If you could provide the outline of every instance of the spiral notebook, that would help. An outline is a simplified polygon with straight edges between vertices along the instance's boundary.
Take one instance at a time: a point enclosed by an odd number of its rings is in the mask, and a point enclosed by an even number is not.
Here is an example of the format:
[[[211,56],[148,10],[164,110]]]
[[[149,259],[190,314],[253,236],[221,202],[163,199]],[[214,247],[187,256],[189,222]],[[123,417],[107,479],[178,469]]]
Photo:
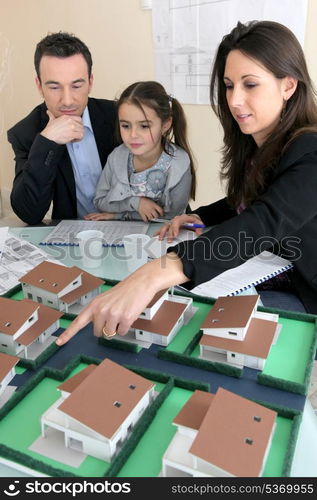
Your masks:
[[[85,230],[96,229],[101,231],[104,233],[103,240],[103,246],[122,246],[122,240],[124,236],[131,234],[146,234],[149,224],[141,221],[103,221],[69,220],[62,220],[49,234],[44,240],[39,243],[42,245],[77,246],[79,243],[76,236],[79,232]]]
[[[261,283],[293,267],[292,263],[288,260],[267,251],[263,252],[240,265],[235,268],[226,271],[212,279],[193,288],[190,292],[199,295],[217,298],[220,296],[231,296],[243,293]]]

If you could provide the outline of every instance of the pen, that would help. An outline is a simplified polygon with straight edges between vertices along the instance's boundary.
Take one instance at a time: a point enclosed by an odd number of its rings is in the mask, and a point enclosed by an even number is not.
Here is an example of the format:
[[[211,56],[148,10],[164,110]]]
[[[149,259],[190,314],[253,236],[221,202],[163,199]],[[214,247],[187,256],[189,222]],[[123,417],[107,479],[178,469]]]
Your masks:
[[[182,224],[182,227],[195,228],[203,228],[207,227],[203,224],[191,223],[186,223]],[[151,222],[161,222],[163,223],[170,222],[170,220],[159,218],[155,218],[151,219]]]
[[[163,223],[170,222],[170,220],[169,219],[159,218],[154,218],[149,221],[151,222],[156,222]]]
[[[203,228],[207,227],[203,224],[191,223],[186,223],[182,224],[182,227],[195,228]]]

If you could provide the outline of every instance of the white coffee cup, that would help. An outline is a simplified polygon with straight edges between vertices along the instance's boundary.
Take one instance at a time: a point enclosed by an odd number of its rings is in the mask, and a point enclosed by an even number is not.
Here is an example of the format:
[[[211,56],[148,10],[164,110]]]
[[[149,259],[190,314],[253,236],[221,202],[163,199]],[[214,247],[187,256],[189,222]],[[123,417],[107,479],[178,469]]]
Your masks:
[[[148,262],[148,256],[146,248],[146,244],[152,239],[147,235],[143,234],[133,234],[125,236],[122,240],[124,247],[124,253],[128,269],[131,273],[143,265]]]
[[[83,265],[88,268],[95,268],[100,266],[102,256],[103,252],[103,232],[98,230],[85,230],[77,233],[76,237],[79,241],[79,245],[80,253]]]

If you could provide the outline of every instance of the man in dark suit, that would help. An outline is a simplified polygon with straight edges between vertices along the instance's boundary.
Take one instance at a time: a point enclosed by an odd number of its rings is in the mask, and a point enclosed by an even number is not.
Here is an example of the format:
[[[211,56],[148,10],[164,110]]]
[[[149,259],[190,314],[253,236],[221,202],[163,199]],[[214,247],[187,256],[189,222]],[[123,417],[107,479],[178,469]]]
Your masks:
[[[66,219],[83,218],[86,214],[95,210],[93,199],[97,182],[109,154],[115,147],[115,133],[116,109],[113,101],[88,97],[93,84],[92,61],[90,51],[82,41],[70,34],[61,32],[46,36],[37,44],[34,60],[37,77],[36,84],[45,101],[8,131],[8,139],[14,149],[16,166],[11,198],[11,204],[16,215],[28,224],[37,224],[43,220],[52,203],[52,219]]]

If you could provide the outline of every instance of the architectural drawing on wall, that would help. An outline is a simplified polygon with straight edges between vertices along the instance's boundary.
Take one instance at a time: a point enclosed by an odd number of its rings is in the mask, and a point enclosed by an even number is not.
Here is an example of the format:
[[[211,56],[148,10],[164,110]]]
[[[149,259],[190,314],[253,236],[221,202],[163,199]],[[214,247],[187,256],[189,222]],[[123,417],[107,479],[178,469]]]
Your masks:
[[[254,19],[259,20],[269,19],[286,25],[293,31],[303,45],[305,32],[307,7],[307,0],[252,0],[245,2],[245,0],[153,0],[152,11],[152,18],[156,71],[156,79],[162,83],[168,91],[183,103],[192,104],[209,104],[209,85],[212,62],[217,48],[223,36],[231,30],[239,21],[246,22]]]

